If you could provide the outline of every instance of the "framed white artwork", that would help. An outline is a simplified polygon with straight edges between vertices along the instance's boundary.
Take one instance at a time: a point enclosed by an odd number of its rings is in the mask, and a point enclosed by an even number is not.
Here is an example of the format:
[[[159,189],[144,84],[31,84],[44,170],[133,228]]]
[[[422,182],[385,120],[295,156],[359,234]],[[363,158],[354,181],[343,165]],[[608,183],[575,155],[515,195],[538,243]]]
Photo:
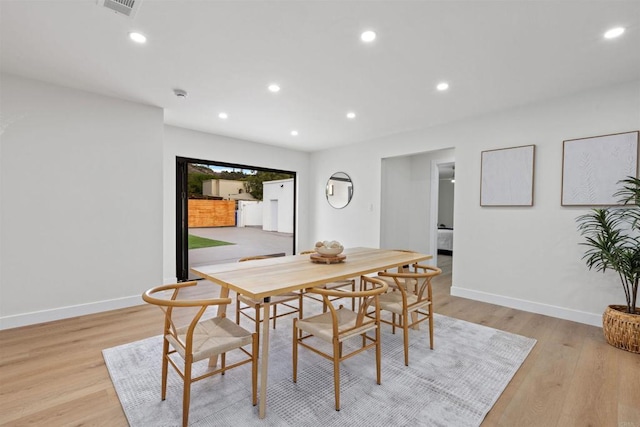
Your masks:
[[[482,151],[481,156],[481,177],[480,206],[533,206],[535,145],[526,145],[528,146],[513,147],[501,149]]]
[[[619,205],[618,200],[613,196],[619,188],[618,182],[629,176],[638,177],[638,145],[639,131],[630,132],[563,141],[563,160],[561,202],[561,206],[604,206]]]

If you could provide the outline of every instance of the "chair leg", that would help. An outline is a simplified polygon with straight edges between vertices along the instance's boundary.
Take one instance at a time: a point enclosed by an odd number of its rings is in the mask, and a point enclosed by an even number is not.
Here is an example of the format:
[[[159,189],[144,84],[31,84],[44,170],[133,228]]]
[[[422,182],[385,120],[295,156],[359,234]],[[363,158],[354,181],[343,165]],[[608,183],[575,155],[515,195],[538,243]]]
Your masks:
[[[254,333],[252,337],[252,402],[253,406],[257,406],[257,390],[258,368],[259,339],[258,335]]]
[[[257,306],[254,306],[255,316],[255,331],[259,336],[260,330],[261,314],[261,309],[259,305],[255,305]]]
[[[355,311],[355,297],[353,297],[351,298],[352,306],[352,311]],[[352,279],[351,288],[352,292],[355,292],[355,279]]]
[[[272,304],[273,308],[273,328],[275,331],[276,327],[277,311],[277,304]],[[268,319],[264,319],[267,321],[268,321]]]
[[[392,334],[395,334],[396,322],[396,314],[394,313],[392,313]]]
[[[404,346],[404,352],[405,366],[409,366],[409,357],[408,359],[409,345],[408,346],[409,339],[408,320],[409,318],[408,313],[404,313],[402,317],[403,336]]]
[[[301,292],[299,296],[299,302],[298,300],[299,306],[299,318],[302,319],[304,318],[303,313],[303,296]]]
[[[430,349],[433,350],[434,346],[434,334],[433,315],[433,311],[432,307],[429,307],[429,321],[428,319],[429,324],[430,344]]]
[[[165,401],[166,397],[167,380],[168,368],[168,357],[169,343],[165,338],[163,344],[162,365],[162,369],[161,392],[161,400]]]
[[[380,325],[378,324],[376,328],[375,334],[376,338],[376,364],[377,380],[377,384],[380,385],[381,383],[381,348]]]
[[[333,348],[334,373],[334,378],[335,400],[335,405],[336,411],[340,411],[340,360],[338,356],[339,348],[340,344],[338,343],[337,339],[334,339]]]
[[[222,353],[221,356],[221,366],[222,372],[221,370],[221,375],[223,375],[225,374],[226,360],[226,353]]]
[[[191,373],[192,365],[191,356],[188,356],[185,362],[184,376],[183,397],[183,427],[187,427],[188,425],[189,410],[190,402]]]
[[[293,318],[293,340],[292,355],[293,377],[293,382],[296,383],[297,381],[297,374],[298,352],[298,336],[297,319]]]
[[[236,324],[240,325],[240,312],[241,304],[239,299],[238,298],[239,295],[236,295]]]

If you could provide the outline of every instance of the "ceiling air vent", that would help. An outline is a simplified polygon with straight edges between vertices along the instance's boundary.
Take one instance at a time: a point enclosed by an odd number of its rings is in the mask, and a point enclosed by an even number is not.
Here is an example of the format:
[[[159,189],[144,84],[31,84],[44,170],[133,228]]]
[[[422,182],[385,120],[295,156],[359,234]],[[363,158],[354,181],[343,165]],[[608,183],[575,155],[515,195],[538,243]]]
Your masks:
[[[97,4],[111,10],[115,12],[126,16],[132,18],[134,17],[139,7],[142,0],[97,0]]]

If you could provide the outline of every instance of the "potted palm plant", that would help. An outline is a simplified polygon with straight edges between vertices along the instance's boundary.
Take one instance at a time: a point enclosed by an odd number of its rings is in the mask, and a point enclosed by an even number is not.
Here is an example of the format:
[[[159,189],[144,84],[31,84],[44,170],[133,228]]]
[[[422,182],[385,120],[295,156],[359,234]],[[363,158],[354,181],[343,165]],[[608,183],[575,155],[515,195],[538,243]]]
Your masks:
[[[608,343],[616,347],[640,354],[640,310],[637,306],[638,287],[640,276],[640,179],[632,177],[619,181],[621,188],[613,195],[619,199],[623,206],[593,209],[588,213],[577,218],[578,228],[585,240],[582,244],[589,248],[583,256],[589,269],[604,272],[610,269],[618,274],[626,299],[626,305],[609,305],[603,315],[603,332]]]

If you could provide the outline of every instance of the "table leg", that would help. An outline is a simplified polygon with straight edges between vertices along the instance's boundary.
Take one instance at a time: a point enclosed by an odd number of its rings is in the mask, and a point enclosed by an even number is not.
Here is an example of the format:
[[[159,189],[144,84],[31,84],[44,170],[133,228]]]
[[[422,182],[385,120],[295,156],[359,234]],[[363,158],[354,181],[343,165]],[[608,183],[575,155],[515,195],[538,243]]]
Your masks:
[[[226,311],[227,305],[223,303],[222,305],[218,305],[218,309],[217,314],[218,317],[226,316]],[[229,288],[225,287],[221,287],[220,292],[219,298],[228,298],[229,292]],[[208,367],[214,367],[217,365],[218,355],[213,355],[209,359]]]
[[[259,414],[259,418],[263,419],[266,415],[266,396],[267,386],[268,364],[269,337],[270,327],[269,323],[270,311],[270,298],[268,297],[264,299],[263,308],[263,315],[261,340],[262,348],[261,364],[260,383]]]
[[[418,319],[418,315],[416,312],[412,312],[411,315],[411,320],[412,322],[416,322]],[[420,324],[416,324],[411,328],[415,330],[420,330]]]

